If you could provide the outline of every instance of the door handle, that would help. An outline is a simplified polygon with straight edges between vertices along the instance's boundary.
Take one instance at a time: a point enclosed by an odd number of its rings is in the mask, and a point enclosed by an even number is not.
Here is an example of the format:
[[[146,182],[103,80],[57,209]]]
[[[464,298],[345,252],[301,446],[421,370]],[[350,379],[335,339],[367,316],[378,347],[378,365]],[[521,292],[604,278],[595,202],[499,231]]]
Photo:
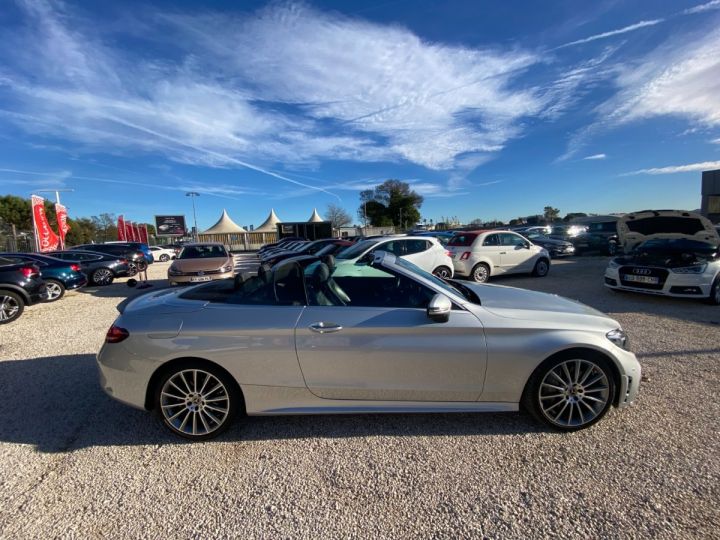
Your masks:
[[[326,333],[331,333],[336,332],[342,330],[343,326],[331,323],[317,322],[317,323],[310,324],[308,328],[312,331],[323,334]]]

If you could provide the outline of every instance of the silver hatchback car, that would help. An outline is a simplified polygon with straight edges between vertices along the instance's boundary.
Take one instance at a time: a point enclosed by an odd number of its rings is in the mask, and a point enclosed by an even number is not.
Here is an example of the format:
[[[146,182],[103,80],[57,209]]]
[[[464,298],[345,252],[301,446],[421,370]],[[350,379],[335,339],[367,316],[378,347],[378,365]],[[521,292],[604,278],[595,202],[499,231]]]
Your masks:
[[[521,405],[540,421],[558,430],[571,431],[588,427],[604,416],[611,406],[624,407],[636,398],[642,370],[617,322],[588,306],[554,295],[501,286],[444,281],[391,254],[378,251],[370,261],[335,262],[333,258],[301,257],[287,260],[248,279],[243,276],[186,289],[160,290],[125,302],[98,356],[102,388],[113,397],[132,406],[156,411],[163,423],[177,435],[198,441],[221,434],[239,414],[258,415],[327,414],[331,413],[517,411]]]

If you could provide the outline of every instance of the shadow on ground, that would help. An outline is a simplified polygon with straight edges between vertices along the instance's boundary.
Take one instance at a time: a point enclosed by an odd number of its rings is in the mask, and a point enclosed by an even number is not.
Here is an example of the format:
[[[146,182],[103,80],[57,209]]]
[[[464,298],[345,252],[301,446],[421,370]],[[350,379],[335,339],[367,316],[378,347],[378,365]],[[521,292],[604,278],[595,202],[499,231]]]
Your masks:
[[[33,445],[38,451],[52,453],[72,451],[79,448],[114,445],[183,444],[187,442],[167,432],[152,413],[131,408],[109,398],[99,386],[95,358],[89,354],[0,362],[0,391],[10,406],[0,408],[0,441],[4,442]],[[481,414],[419,414],[298,416],[241,418],[218,440],[232,442],[283,439],[365,437],[375,435],[406,436],[481,436],[544,432],[542,427],[523,414],[513,413],[485,413]]]

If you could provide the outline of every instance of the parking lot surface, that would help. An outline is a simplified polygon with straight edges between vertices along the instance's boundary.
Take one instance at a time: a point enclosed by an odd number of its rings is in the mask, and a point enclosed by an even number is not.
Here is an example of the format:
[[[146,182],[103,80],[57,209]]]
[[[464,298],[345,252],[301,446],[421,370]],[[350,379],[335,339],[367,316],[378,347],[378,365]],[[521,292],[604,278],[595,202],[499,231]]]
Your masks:
[[[239,421],[217,441],[189,444],[169,434],[151,414],[126,407],[106,396],[98,385],[94,358],[123,298],[137,292],[120,281],[106,288],[87,287],[53,304],[33,306],[16,322],[0,328],[0,538],[98,537],[139,538],[235,537],[480,538],[600,537],[615,538],[716,538],[720,529],[720,366],[720,309],[697,302],[610,292],[601,285],[605,259],[593,256],[556,262],[547,278],[516,277],[494,280],[495,284],[530,288],[575,298],[614,316],[626,329],[646,375],[636,406],[613,412],[593,428],[570,435],[547,431],[523,414],[391,415],[251,418]],[[156,287],[162,285],[168,264],[152,264],[149,273]],[[253,263],[240,256],[238,266],[251,269]]]

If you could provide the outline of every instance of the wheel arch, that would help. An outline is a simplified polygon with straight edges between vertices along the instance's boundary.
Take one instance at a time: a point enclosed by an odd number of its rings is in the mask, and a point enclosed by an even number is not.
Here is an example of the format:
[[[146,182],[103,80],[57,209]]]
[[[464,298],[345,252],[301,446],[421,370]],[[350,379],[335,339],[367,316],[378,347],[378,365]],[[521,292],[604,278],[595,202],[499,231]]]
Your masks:
[[[590,347],[581,347],[577,346],[561,350],[553,353],[545,358],[534,368],[524,384],[520,402],[523,403],[525,395],[531,382],[538,371],[542,369],[547,364],[555,360],[565,358],[569,359],[578,357],[575,355],[583,355],[582,358],[591,357],[600,358],[606,361],[611,366],[613,381],[615,384],[615,394],[613,397],[612,405],[617,407],[621,396],[619,390],[621,383],[621,375],[616,360],[610,355],[601,350]]]
[[[203,358],[190,356],[188,357],[181,357],[167,361],[160,365],[152,374],[147,385],[145,396],[144,406],[146,410],[153,410],[155,393],[158,385],[164,375],[174,368],[184,365],[201,366],[209,366],[222,372],[228,379],[238,393],[239,398],[239,412],[244,413],[246,409],[244,395],[240,386],[236,379],[225,368],[218,364],[209,360]]]
[[[0,292],[5,291],[14,293],[20,295],[25,305],[30,305],[31,301],[30,295],[21,287],[16,286],[12,284],[7,283],[3,283],[0,287]]]

